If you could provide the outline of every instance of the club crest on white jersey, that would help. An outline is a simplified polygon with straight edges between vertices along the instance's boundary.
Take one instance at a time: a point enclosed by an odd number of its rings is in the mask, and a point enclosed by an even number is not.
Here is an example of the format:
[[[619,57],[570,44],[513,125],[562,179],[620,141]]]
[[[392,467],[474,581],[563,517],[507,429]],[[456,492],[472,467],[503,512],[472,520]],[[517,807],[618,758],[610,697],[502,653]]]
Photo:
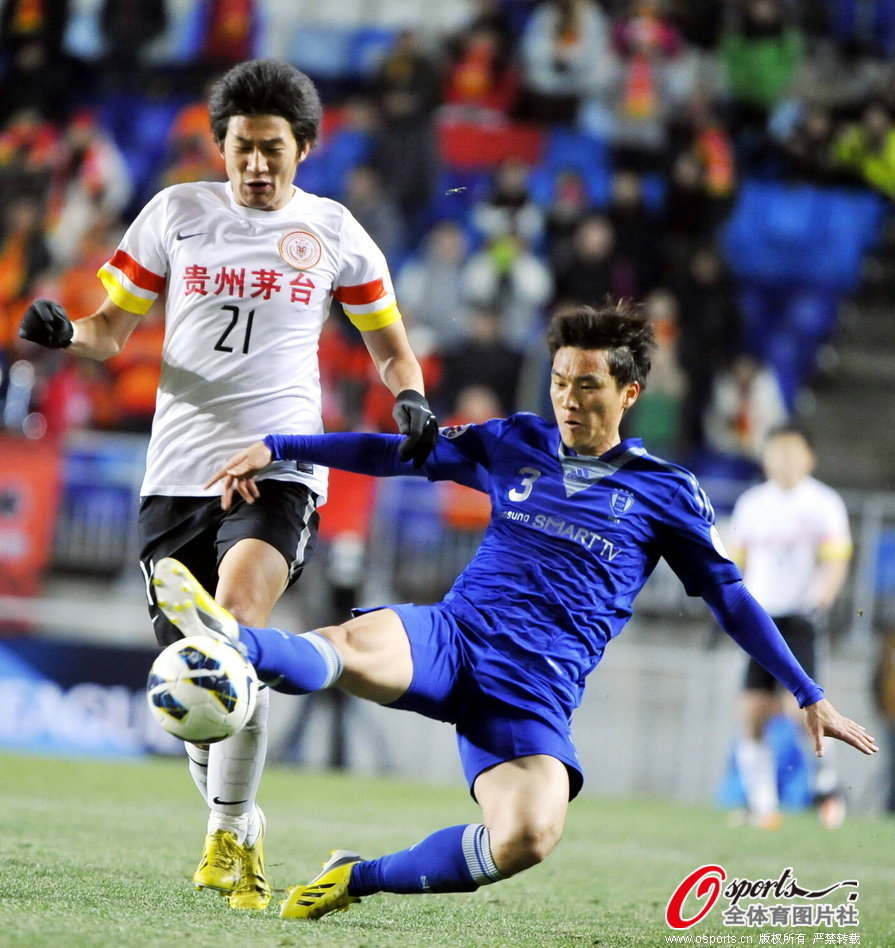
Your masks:
[[[313,234],[307,231],[297,230],[288,233],[281,238],[278,246],[279,252],[284,261],[295,269],[302,270],[311,269],[319,263],[322,255],[322,247],[319,239]]]

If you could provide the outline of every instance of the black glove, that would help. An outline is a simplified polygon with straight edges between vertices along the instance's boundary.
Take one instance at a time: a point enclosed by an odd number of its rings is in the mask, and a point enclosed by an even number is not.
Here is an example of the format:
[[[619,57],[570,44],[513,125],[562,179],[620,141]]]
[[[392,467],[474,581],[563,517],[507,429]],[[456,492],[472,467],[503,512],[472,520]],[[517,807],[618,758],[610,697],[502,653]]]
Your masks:
[[[71,344],[73,336],[73,325],[64,308],[57,302],[46,299],[38,299],[29,306],[22,318],[18,333],[19,337],[49,348],[67,348]]]
[[[399,458],[403,461],[412,460],[415,467],[421,467],[434,447],[438,436],[438,427],[436,418],[423,395],[413,389],[405,389],[397,395],[393,415],[399,430],[405,437],[399,448]]]

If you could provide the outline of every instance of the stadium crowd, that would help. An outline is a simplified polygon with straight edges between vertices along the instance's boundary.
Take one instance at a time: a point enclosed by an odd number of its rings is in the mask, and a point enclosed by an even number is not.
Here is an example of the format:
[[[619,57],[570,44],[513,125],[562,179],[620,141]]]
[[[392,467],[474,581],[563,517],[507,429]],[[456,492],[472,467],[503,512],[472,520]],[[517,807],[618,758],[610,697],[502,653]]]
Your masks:
[[[462,422],[467,411],[543,409],[542,333],[551,313],[568,303],[626,297],[643,300],[655,323],[660,344],[650,384],[628,422],[655,452],[705,470],[752,471],[766,431],[795,412],[817,369],[819,352],[834,339],[838,311],[895,192],[895,4],[840,0],[812,3],[795,0],[483,0],[465,4],[466,23],[449,33],[406,29],[327,32],[329,58],[294,59],[319,85],[325,104],[323,139],[299,171],[297,185],[344,202],[387,255],[401,307],[439,416]],[[0,414],[5,429],[53,437],[75,428],[147,431],[154,407],[163,332],[162,306],[144,318],[122,354],[102,364],[23,344],[15,335],[22,313],[36,296],[57,298],[74,318],[92,313],[105,294],[95,272],[114,250],[124,226],[154,192],[176,182],[225,179],[204,106],[208,80],[231,64],[267,53],[264,0],[201,0],[177,24],[176,60],[153,54],[153,42],[174,29],[166,0],[104,0],[88,23],[65,1],[3,0],[0,30]],[[321,340],[326,427],[392,431],[391,399],[374,378],[363,344],[335,310]],[[800,280],[784,265],[772,274],[761,269],[775,248],[761,227],[792,228],[804,225],[818,252],[799,253]],[[836,212],[829,236],[843,233],[855,258],[831,268],[816,221]],[[93,56],[71,40],[75,25],[93,31]]]

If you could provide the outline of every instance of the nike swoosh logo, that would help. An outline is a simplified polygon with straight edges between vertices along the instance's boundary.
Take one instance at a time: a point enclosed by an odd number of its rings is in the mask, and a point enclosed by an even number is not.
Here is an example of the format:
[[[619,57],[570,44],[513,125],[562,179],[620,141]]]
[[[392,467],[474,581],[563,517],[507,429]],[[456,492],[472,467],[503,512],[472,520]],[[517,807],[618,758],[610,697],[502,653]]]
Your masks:
[[[225,801],[220,799],[215,795],[212,802],[217,805],[225,806],[230,805],[239,805],[247,802],[247,800],[229,801]]]
[[[193,237],[207,234],[207,232],[197,232],[186,234],[179,232],[176,235],[176,240],[180,241],[186,239]]]

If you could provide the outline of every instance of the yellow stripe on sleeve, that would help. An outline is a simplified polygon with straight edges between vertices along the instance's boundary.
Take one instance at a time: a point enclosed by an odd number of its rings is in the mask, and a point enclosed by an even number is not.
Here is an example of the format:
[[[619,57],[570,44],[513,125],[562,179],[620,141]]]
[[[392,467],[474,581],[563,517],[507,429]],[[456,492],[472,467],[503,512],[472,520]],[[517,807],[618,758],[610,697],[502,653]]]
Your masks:
[[[368,313],[353,313],[346,309],[344,311],[353,325],[359,330],[363,332],[381,329],[401,319],[401,314],[395,302],[385,309]]]
[[[818,559],[823,562],[847,560],[851,557],[853,550],[852,542],[845,540],[823,542],[818,549]]]
[[[137,296],[124,289],[114,276],[102,267],[97,274],[112,301],[123,310],[139,315],[145,314],[156,300]]]

